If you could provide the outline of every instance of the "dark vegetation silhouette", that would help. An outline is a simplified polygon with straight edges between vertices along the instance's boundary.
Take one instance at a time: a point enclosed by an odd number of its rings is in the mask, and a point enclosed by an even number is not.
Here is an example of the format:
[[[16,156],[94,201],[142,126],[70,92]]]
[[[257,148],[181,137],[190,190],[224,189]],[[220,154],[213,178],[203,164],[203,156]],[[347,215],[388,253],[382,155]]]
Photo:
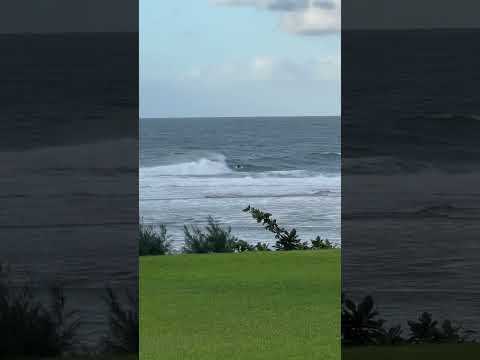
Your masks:
[[[225,253],[259,251],[271,251],[269,244],[258,242],[254,245],[233,235],[230,227],[224,229],[220,223],[211,216],[207,218],[207,225],[203,229],[196,225],[184,225],[183,229],[184,235],[184,244],[182,248],[182,253],[192,254]],[[310,241],[311,245],[307,242],[303,242],[297,234],[296,229],[288,230],[279,226],[276,219],[272,218],[272,214],[264,212],[249,205],[243,212],[248,212],[257,222],[262,224],[265,229],[273,233],[276,240],[274,250],[284,251],[297,250],[315,250],[332,249],[337,247],[327,239],[323,239],[319,236]],[[167,233],[167,229],[165,225],[160,225],[159,230],[156,229],[151,225],[140,224],[139,247],[139,252],[140,256],[152,255],[165,255],[174,252],[171,240]]]
[[[398,325],[388,328],[385,327],[386,321],[379,317],[379,313],[371,296],[366,296],[361,302],[356,303],[342,294],[341,307],[341,320],[342,344],[346,346],[385,345],[413,344],[434,343],[458,343],[477,342],[474,336],[477,332],[470,330],[464,330],[462,326],[453,324],[450,320],[444,320],[440,327],[430,313],[425,312],[416,320],[407,322],[409,330],[409,336],[404,337],[402,326]]]
[[[415,321],[408,321],[408,325],[410,329],[411,335],[408,342],[415,343],[463,343],[472,341],[475,332],[471,330],[464,330],[461,325],[453,325],[450,320],[444,320],[440,326],[438,322],[432,319],[432,314],[425,312]]]
[[[65,311],[66,301],[62,285],[52,285],[50,289],[50,303],[48,307],[35,298],[32,286],[28,282],[19,288],[7,280],[2,280],[0,287],[0,358],[37,357],[56,357],[73,351],[74,346],[78,344],[78,328],[82,325],[77,311]]]
[[[225,253],[234,252],[237,249],[249,250],[246,248],[248,244],[236,238],[231,232],[231,228],[223,229],[218,222],[213,219],[210,215],[207,219],[207,225],[204,230],[195,225],[189,226],[184,226],[185,243],[183,249],[184,253]]]
[[[266,230],[272,232],[276,240],[275,249],[280,251],[303,250],[308,250],[331,249],[335,247],[328,239],[322,240],[319,235],[315,240],[311,240],[311,247],[307,242],[303,242],[298,236],[295,228],[288,230],[278,225],[277,220],[273,218],[271,213],[260,211],[262,210],[249,206],[242,211],[250,214],[257,222],[262,224]]]
[[[128,293],[123,305],[118,296],[109,287],[104,298],[107,305],[108,317],[108,332],[99,346],[88,346],[82,342],[79,330],[84,322],[78,310],[67,310],[67,301],[64,284],[60,283],[54,283],[48,288],[49,301],[39,296],[32,283],[27,280],[14,282],[11,278],[11,274],[0,271],[0,359],[55,358],[68,355],[93,354],[129,353],[133,354],[138,353],[139,330],[137,297]]]
[[[237,240],[235,244],[234,245],[234,251],[237,252],[255,251],[255,246],[248,243],[247,241],[243,240]]]
[[[383,331],[384,320],[377,318],[379,314],[374,305],[372,297],[368,296],[366,297],[358,304],[349,299],[342,296],[342,343],[350,345],[368,345],[377,344],[382,336]]]
[[[172,241],[167,233],[167,229],[165,225],[160,225],[158,231],[156,229],[153,225],[140,223],[139,240],[139,252],[140,256],[155,255],[164,255],[170,253],[172,250]]]
[[[255,245],[255,250],[258,251],[271,251],[271,250],[268,244],[259,242]]]
[[[255,251],[270,251],[268,244],[259,242],[255,245],[253,245],[232,235],[230,227],[226,228],[222,228],[221,224],[212,217],[210,215],[207,219],[207,226],[203,229],[197,226],[184,226],[185,243],[182,249],[184,253],[227,253],[238,252],[236,253]]]
[[[247,208],[243,209],[243,212],[247,212],[251,214],[252,218],[263,225],[265,229],[273,233],[276,239],[275,249],[280,250],[302,250],[307,247],[307,243],[302,242],[298,236],[295,229],[289,231],[285,228],[281,227],[277,224],[277,220],[273,218],[271,213],[264,212],[260,210],[249,205]]]
[[[139,317],[138,296],[129,292],[125,292],[125,301],[122,302],[119,296],[111,288],[107,288],[104,299],[109,309],[109,316],[108,320],[109,328],[109,334],[104,340],[104,352],[118,354],[134,354],[139,352]]]
[[[335,248],[334,244],[333,244],[327,239],[323,239],[319,236],[318,235],[315,239],[311,240],[312,246],[311,244],[311,249],[314,250],[330,249]]]

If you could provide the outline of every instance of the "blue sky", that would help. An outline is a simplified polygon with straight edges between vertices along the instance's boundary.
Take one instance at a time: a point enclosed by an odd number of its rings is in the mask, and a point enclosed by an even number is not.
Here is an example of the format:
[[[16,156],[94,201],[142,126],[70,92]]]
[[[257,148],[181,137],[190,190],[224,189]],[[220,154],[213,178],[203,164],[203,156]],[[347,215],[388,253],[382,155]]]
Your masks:
[[[266,116],[340,115],[340,45],[339,0],[196,0],[192,1],[172,0],[140,0],[140,117]]]

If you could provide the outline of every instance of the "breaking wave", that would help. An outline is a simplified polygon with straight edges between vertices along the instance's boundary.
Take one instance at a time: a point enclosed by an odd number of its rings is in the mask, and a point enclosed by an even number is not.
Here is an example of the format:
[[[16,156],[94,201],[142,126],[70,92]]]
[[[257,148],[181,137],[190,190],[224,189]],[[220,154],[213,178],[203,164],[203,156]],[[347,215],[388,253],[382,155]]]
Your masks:
[[[239,164],[230,167],[225,156],[221,154],[212,154],[189,160],[182,159],[181,161],[169,164],[140,168],[140,177],[144,178],[165,177],[191,177],[232,176],[262,178],[276,177],[295,178],[300,178],[318,176],[319,174],[304,170],[285,170],[263,171],[247,171],[251,167]]]

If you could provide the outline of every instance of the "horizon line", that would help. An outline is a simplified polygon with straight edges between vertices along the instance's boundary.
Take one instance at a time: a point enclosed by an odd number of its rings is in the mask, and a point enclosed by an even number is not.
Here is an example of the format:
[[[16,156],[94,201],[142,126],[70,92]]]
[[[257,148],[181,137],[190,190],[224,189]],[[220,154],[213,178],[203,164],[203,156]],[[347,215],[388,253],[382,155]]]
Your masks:
[[[209,119],[216,118],[220,119],[237,118],[293,118],[291,117],[300,118],[323,117],[341,117],[341,114],[336,114],[334,115],[264,115],[256,116],[252,115],[252,116],[248,115],[232,116],[169,116],[164,116],[156,117],[148,116],[144,117],[140,116],[139,119],[197,119]]]

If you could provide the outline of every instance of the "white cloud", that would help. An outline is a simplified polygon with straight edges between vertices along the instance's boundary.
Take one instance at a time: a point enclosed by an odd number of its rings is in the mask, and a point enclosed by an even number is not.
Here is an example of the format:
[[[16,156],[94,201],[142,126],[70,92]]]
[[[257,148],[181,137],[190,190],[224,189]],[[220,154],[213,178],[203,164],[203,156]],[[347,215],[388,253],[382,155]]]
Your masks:
[[[340,59],[336,57],[315,58],[303,61],[292,61],[288,59],[276,58],[270,56],[262,55],[241,63],[215,64],[192,68],[179,75],[179,80],[189,80],[207,82],[220,82],[253,81],[261,82],[270,81],[280,81],[305,82],[329,80],[339,80],[340,74]]]
[[[341,0],[212,0],[213,4],[228,6],[244,6],[273,11],[280,13],[280,22],[283,29],[292,33],[302,35],[320,35],[328,33],[337,32],[341,30]]]
[[[211,2],[218,5],[237,6],[263,6],[268,3],[268,0],[212,0]]]
[[[273,75],[274,65],[274,61],[271,57],[265,56],[259,56],[254,58],[251,64],[251,75],[258,79],[271,79]]]
[[[290,32],[303,35],[318,35],[340,31],[341,29],[341,10],[340,1],[336,0],[337,4],[332,8],[309,7],[303,10],[290,12],[284,15],[281,21],[283,28]]]

